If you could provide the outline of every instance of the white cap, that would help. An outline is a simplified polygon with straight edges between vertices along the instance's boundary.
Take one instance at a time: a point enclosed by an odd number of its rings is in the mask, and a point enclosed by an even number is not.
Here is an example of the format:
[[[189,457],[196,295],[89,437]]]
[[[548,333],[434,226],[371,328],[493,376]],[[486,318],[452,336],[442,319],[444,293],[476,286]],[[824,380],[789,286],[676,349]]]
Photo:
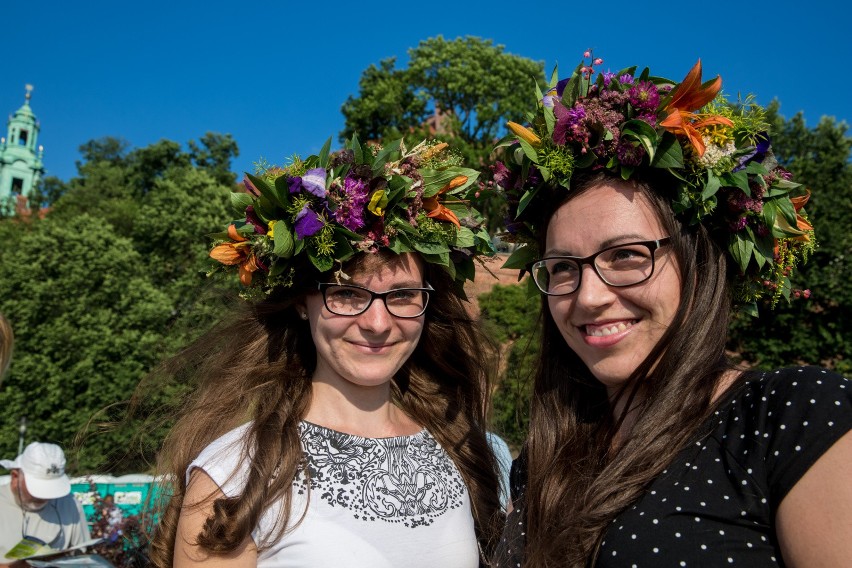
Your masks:
[[[71,489],[70,481],[65,472],[66,459],[62,450],[58,445],[47,443],[33,442],[27,446],[23,453],[14,460],[0,460],[0,464],[8,469],[19,469],[24,473],[27,492],[37,499],[56,499],[69,494]]]

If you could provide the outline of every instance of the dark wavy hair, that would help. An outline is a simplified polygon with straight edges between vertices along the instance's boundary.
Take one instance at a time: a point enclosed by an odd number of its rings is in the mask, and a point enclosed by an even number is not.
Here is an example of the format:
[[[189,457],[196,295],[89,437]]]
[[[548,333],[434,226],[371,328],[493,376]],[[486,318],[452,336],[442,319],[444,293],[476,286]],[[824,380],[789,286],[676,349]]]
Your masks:
[[[611,520],[631,505],[690,441],[712,410],[715,392],[724,373],[731,369],[724,352],[731,302],[726,252],[701,225],[685,226],[670,208],[674,189],[667,177],[650,175],[625,181],[604,172],[575,176],[568,196],[563,198],[561,205],[590,189],[605,184],[630,184],[646,198],[671,240],[671,246],[681,272],[682,287],[680,304],[670,325],[646,359],[633,372],[617,397],[628,397],[624,412],[638,403],[637,418],[629,433],[615,445],[613,439],[625,415],[613,417],[614,400],[609,400],[605,389],[564,341],[548,309],[546,297],[542,298],[541,358],[535,373],[529,436],[524,451],[529,471],[524,498],[526,521],[525,567],[592,566],[604,533]]]
[[[310,406],[311,376],[318,362],[308,323],[300,318],[295,307],[308,291],[289,288],[276,291],[263,302],[242,305],[239,311],[165,365],[160,372],[177,380],[190,380],[197,384],[160,451],[158,471],[171,481],[151,548],[150,558],[155,566],[171,567],[179,517],[184,504],[187,467],[208,444],[238,425],[251,420],[245,451],[253,455],[249,476],[243,492],[239,497],[218,499],[196,542],[201,548],[215,555],[234,551],[254,529],[266,508],[280,500],[283,512],[276,527],[278,539],[302,520],[298,512],[291,512],[291,484],[304,465],[298,425]],[[489,555],[502,525],[496,462],[485,438],[487,404],[493,372],[490,344],[470,315],[450,275],[438,266],[423,262],[425,279],[434,287],[419,344],[392,381],[392,401],[437,439],[459,470],[469,490],[477,537],[482,551]],[[399,256],[385,252],[358,255],[343,268],[349,273],[394,263]]]

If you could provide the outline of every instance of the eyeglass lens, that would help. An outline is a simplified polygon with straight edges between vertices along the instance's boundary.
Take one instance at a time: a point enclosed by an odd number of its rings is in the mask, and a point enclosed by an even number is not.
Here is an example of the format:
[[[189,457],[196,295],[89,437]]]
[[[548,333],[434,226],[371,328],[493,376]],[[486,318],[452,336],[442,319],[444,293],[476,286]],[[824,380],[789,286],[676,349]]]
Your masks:
[[[418,317],[425,311],[429,296],[428,291],[413,289],[398,289],[380,293],[357,287],[341,285],[343,286],[330,286],[324,289],[326,307],[333,313],[340,315],[357,315],[367,310],[375,297],[383,300],[389,313],[398,317]]]
[[[632,243],[601,250],[591,260],[597,274],[606,283],[613,286],[628,286],[645,281],[652,275],[654,266],[654,249],[646,243]],[[578,289],[582,273],[581,261],[569,258],[556,257],[544,259],[533,266],[532,275],[538,288],[545,293],[556,295],[570,294]]]

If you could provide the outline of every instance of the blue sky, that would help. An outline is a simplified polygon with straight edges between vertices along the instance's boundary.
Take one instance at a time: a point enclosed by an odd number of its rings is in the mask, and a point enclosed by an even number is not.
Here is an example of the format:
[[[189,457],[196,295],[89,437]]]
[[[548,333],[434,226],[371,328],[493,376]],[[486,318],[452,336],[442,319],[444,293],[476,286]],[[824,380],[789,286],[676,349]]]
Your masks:
[[[47,172],[66,180],[74,176],[81,143],[108,135],[123,138],[135,147],[144,146],[163,138],[185,143],[210,131],[233,134],[242,152],[232,165],[235,171],[249,170],[260,156],[277,163],[290,155],[315,153],[330,134],[336,138],[344,123],[340,109],[347,96],[357,94],[359,76],[366,67],[392,55],[404,66],[408,49],[439,33],[448,39],[468,35],[491,39],[509,52],[543,62],[548,73],[556,62],[566,71],[574,67],[589,46],[606,61],[599,70],[648,65],[654,74],[681,79],[700,56],[706,77],[721,73],[727,94],[754,93],[762,105],[777,97],[787,118],[801,111],[811,127],[825,115],[850,122],[852,42],[848,41],[850,10],[839,2],[657,2],[652,10],[643,2],[466,2],[289,2],[149,0],[145,2],[30,0],[4,3],[2,10],[3,64],[0,73],[0,112],[11,113],[22,104],[26,82],[35,86],[31,104],[41,123],[40,138]]]

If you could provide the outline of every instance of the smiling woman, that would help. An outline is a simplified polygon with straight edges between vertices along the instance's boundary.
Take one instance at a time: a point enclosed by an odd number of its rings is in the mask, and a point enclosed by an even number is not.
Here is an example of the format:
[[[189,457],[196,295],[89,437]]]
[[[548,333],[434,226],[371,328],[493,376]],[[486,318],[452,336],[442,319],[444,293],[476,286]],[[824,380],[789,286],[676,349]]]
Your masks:
[[[156,566],[442,566],[477,567],[494,546],[501,522],[496,464],[485,438],[485,414],[491,374],[484,351],[488,344],[457,292],[465,274],[473,276],[473,259],[492,250],[478,213],[462,198],[477,174],[460,166],[445,144],[421,144],[410,150],[399,142],[384,149],[362,146],[355,139],[342,152],[312,157],[246,177],[246,191],[232,199],[246,214],[218,236],[211,257],[239,272],[246,301],[236,316],[194,344],[166,368],[180,377],[190,373],[198,379],[196,391],[160,453],[161,471],[174,480],[151,551]]]
[[[808,194],[774,159],[761,107],[729,103],[719,96],[721,78],[702,83],[700,63],[679,84],[632,68],[591,79],[600,60],[594,59],[538,98],[531,125],[512,125],[518,140],[507,148],[508,165],[494,166],[499,185],[505,188],[517,220],[509,229],[523,243],[508,264],[529,271],[542,296],[541,358],[536,369],[528,440],[513,468],[513,510],[494,561],[497,567],[596,566],[840,566],[852,556],[852,486],[847,482],[852,460],[852,383],[826,369],[799,367],[768,372],[735,368],[725,357],[725,341],[733,304],[754,314],[796,294],[788,277],[814,247],[813,230],[803,209]]]

